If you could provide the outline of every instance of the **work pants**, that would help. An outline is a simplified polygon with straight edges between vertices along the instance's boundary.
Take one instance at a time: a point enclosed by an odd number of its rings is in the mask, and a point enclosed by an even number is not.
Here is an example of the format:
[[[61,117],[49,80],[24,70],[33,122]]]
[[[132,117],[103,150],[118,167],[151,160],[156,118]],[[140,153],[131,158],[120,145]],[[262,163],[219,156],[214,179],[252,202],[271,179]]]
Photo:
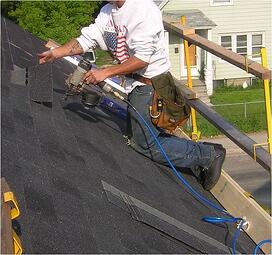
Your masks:
[[[164,133],[163,130],[157,128],[152,124],[149,113],[149,107],[151,103],[153,91],[153,87],[149,85],[138,86],[129,94],[128,99],[129,101],[143,117],[154,132],[157,138],[175,167],[180,168],[190,168],[197,177],[200,173],[200,169],[209,167],[214,159],[214,148],[209,145],[205,145],[200,142],[196,142]],[[130,140],[130,145],[138,152],[150,158],[156,162],[166,165],[169,165],[159,149],[154,138],[148,129],[135,112],[129,105],[128,107],[128,133]]]

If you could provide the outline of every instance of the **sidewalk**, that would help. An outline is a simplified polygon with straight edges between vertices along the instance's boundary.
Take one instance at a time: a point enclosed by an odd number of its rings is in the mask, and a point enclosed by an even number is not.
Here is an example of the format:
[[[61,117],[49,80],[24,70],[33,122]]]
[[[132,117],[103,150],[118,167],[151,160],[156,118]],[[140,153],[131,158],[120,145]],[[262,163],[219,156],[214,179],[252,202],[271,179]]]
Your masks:
[[[219,143],[223,145],[226,148],[227,152],[228,155],[233,154],[239,153],[242,154],[247,154],[241,149],[233,142],[228,138],[227,137],[222,135],[223,136],[220,136],[212,138],[204,138],[200,140],[211,142],[214,143]],[[254,133],[248,134],[249,137],[257,143],[263,143],[267,142],[267,133],[265,132],[257,132],[259,133]],[[267,146],[264,146],[265,149],[267,149]]]

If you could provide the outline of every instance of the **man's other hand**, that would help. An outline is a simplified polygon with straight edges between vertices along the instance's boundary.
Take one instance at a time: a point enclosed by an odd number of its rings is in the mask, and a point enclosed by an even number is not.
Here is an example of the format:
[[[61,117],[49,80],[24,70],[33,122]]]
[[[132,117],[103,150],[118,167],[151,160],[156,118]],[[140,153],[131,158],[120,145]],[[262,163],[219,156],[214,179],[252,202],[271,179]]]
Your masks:
[[[56,57],[53,52],[53,50],[49,50],[44,52],[43,53],[37,54],[39,58],[39,64],[52,63],[56,58]]]
[[[88,71],[85,75],[84,79],[87,84],[93,84],[95,85],[103,81],[110,76],[107,68],[103,69],[95,69]]]

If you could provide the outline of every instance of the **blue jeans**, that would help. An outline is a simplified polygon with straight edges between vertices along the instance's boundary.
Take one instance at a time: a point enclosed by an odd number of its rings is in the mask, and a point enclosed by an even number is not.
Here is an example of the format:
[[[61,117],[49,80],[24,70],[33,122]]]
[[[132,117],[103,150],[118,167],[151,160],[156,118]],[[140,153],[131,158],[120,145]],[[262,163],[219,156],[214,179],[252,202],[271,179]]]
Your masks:
[[[214,148],[209,145],[205,145],[200,142],[196,142],[164,133],[162,129],[158,129],[152,124],[149,113],[149,107],[151,103],[153,91],[153,87],[148,85],[135,87],[128,97],[129,102],[133,105],[144,118],[150,126],[167,154],[174,165],[178,168],[190,168],[197,177],[199,174],[198,166],[205,168],[210,166],[214,158]],[[128,134],[131,146],[133,148],[138,152],[150,158],[156,162],[166,165],[168,164],[158,147],[155,140],[145,125],[131,107],[128,106]]]

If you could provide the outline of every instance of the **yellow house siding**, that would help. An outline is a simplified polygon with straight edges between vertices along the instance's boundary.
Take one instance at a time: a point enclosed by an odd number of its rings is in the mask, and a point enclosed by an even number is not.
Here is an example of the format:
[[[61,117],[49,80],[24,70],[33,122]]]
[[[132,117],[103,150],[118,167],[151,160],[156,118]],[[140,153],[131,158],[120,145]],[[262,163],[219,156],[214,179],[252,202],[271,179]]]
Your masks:
[[[170,70],[174,77],[176,77],[178,80],[180,77],[180,71],[181,65],[180,60],[180,37],[177,36],[171,33],[170,32],[169,39],[169,55],[171,64],[171,68]],[[175,48],[178,48],[179,52],[179,53],[175,53]]]
[[[191,0],[170,0],[163,9],[163,11],[173,11],[193,9],[198,9],[204,13],[207,17],[218,25],[212,29],[212,40],[217,43],[219,43],[219,36],[227,34],[248,33],[264,33],[264,44],[267,49],[268,57],[267,55],[269,68],[272,69],[272,0],[233,0],[233,5],[229,6],[210,6],[210,0],[193,1]],[[251,76],[244,71],[220,60],[216,57],[213,57],[214,75],[214,79],[250,77]],[[170,53],[170,59],[174,57]],[[177,69],[173,67],[173,71]],[[173,62],[172,65],[177,64]]]

